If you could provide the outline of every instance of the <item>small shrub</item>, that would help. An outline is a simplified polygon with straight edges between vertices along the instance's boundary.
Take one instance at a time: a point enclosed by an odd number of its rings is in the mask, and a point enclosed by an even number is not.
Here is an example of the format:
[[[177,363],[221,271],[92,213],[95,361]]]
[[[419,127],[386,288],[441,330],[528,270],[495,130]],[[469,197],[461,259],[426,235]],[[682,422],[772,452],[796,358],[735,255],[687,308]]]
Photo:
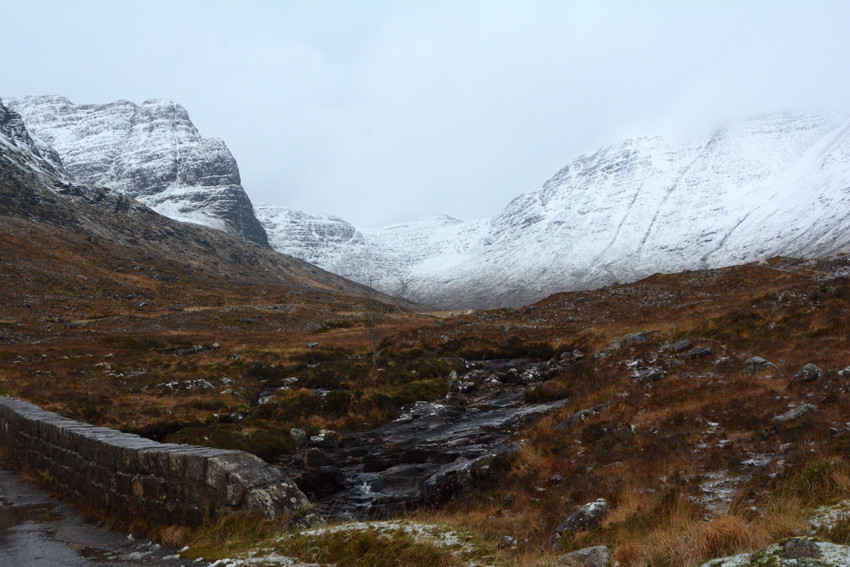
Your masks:
[[[345,415],[351,406],[352,398],[353,397],[351,393],[347,391],[335,390],[327,393],[324,399],[324,413],[337,417]]]

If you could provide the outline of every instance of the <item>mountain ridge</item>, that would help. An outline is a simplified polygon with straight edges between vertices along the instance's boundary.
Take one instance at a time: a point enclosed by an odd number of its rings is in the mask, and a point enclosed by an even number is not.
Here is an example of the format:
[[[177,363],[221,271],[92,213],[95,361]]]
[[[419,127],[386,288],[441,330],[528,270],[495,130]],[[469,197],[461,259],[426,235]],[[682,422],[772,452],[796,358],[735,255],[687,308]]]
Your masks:
[[[76,105],[62,96],[45,95],[5,99],[5,105],[21,115],[31,136],[45,146],[54,148],[68,174],[84,184],[108,187],[136,199],[170,218],[210,226],[238,234],[261,245],[268,245],[267,235],[254,215],[251,202],[241,185],[238,165],[224,142],[217,138],[203,138],[181,105],[165,99],[150,99],[139,105],[123,100],[101,105]]]
[[[81,184],[59,165],[55,165],[41,155],[38,144],[29,134],[20,115],[8,109],[0,99],[0,214],[0,232],[9,231],[8,239],[21,226],[33,242],[54,241],[52,255],[58,255],[59,248],[70,247],[62,253],[72,258],[96,255],[102,263],[111,257],[116,265],[133,264],[140,266],[155,261],[172,269],[241,285],[271,285],[296,291],[327,294],[341,301],[354,297],[373,299],[401,308],[420,308],[407,302],[377,294],[364,286],[320,269],[300,259],[284,255],[234,234],[203,225],[181,222],[162,215],[133,198],[108,188]],[[81,239],[86,250],[75,246]]]
[[[822,111],[772,113],[726,122],[704,135],[682,140],[663,136],[629,138],[576,158],[535,191],[518,195],[495,217],[459,223],[414,221],[360,230],[340,219],[350,236],[325,247],[315,241],[309,250],[309,261],[358,281],[373,281],[379,290],[443,308],[520,306],[559,291],[583,289],[636,280],[654,273],[727,266],[774,256],[824,256],[850,249],[850,224],[841,213],[850,210],[850,118]],[[304,254],[293,243],[270,232],[272,247],[295,255]],[[273,206],[260,206],[259,219],[267,226],[273,222]],[[308,222],[322,222],[318,215]]]

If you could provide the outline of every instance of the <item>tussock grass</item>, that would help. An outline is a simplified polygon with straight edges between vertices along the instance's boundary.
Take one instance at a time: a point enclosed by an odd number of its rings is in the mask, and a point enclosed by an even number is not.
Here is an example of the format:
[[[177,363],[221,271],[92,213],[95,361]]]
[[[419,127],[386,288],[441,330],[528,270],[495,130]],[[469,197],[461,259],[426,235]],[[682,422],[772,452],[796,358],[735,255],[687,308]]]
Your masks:
[[[195,531],[186,543],[190,548],[184,552],[184,556],[191,559],[202,557],[209,560],[216,560],[232,557],[252,549],[263,547],[273,541],[281,531],[286,529],[285,521],[276,522],[243,515],[230,515],[214,521],[209,521]]]
[[[231,516],[208,524],[198,530],[188,542],[189,548],[183,555],[188,558],[202,557],[208,560],[248,557],[261,563],[264,556],[283,556],[310,563],[331,564],[340,567],[368,567],[380,565],[390,565],[404,567],[460,567],[472,564],[485,564],[497,567],[518,567],[522,565],[542,567],[553,565],[552,560],[526,556],[517,557],[500,549],[475,534],[443,524],[407,521],[362,522],[330,525],[298,530],[286,522],[270,522],[244,516]]]

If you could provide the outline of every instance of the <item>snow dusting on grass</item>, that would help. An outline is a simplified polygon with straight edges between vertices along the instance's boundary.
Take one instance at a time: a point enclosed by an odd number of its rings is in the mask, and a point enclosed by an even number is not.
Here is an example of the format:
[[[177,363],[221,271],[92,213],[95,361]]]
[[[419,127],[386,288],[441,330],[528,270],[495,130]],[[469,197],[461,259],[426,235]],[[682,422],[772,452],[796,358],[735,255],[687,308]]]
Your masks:
[[[841,522],[846,522],[850,521],[850,500],[846,500],[832,506],[826,506],[816,509],[814,515],[809,522],[810,528],[813,533],[820,532],[827,532],[835,528]]]
[[[447,526],[420,523],[405,521],[377,521],[375,522],[355,522],[306,530],[298,533],[303,536],[318,536],[343,532],[362,531],[372,530],[385,537],[391,537],[400,532],[412,536],[416,542],[432,544],[444,549],[449,549],[462,552],[472,552],[474,548],[471,535],[459,532]]]
[[[344,566],[371,556],[386,552],[394,557],[399,553],[408,553],[411,565],[429,565],[438,554],[446,559],[446,565],[476,565],[485,553],[475,544],[473,535],[461,532],[447,526],[406,521],[377,521],[372,522],[356,522],[314,528],[284,535],[258,548],[229,559],[222,559],[214,563],[214,567],[251,567],[268,566],[307,567],[327,564]]]
[[[702,567],[772,567],[797,566],[850,567],[850,547],[816,540],[809,538],[798,538],[803,541],[812,542],[817,549],[817,553],[809,557],[795,557],[795,554],[787,552],[786,541],[774,544],[758,552],[750,554],[742,554],[721,559],[715,559],[703,564]]]

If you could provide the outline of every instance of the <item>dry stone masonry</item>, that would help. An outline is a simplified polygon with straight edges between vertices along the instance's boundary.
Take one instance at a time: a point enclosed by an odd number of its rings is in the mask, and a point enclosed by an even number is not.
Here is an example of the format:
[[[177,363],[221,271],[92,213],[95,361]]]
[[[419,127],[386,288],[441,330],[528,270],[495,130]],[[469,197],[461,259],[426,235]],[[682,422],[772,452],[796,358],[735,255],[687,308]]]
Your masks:
[[[310,505],[306,496],[277,468],[248,453],[191,446],[159,443],[139,436],[78,422],[44,410],[30,403],[11,398],[0,398],[0,442],[12,455],[17,463],[25,464],[51,480],[55,487],[70,499],[84,502],[93,507],[130,518],[140,517],[157,524],[180,523],[195,526],[201,524],[206,514],[217,515],[229,511],[241,511],[270,518],[299,511]]]

